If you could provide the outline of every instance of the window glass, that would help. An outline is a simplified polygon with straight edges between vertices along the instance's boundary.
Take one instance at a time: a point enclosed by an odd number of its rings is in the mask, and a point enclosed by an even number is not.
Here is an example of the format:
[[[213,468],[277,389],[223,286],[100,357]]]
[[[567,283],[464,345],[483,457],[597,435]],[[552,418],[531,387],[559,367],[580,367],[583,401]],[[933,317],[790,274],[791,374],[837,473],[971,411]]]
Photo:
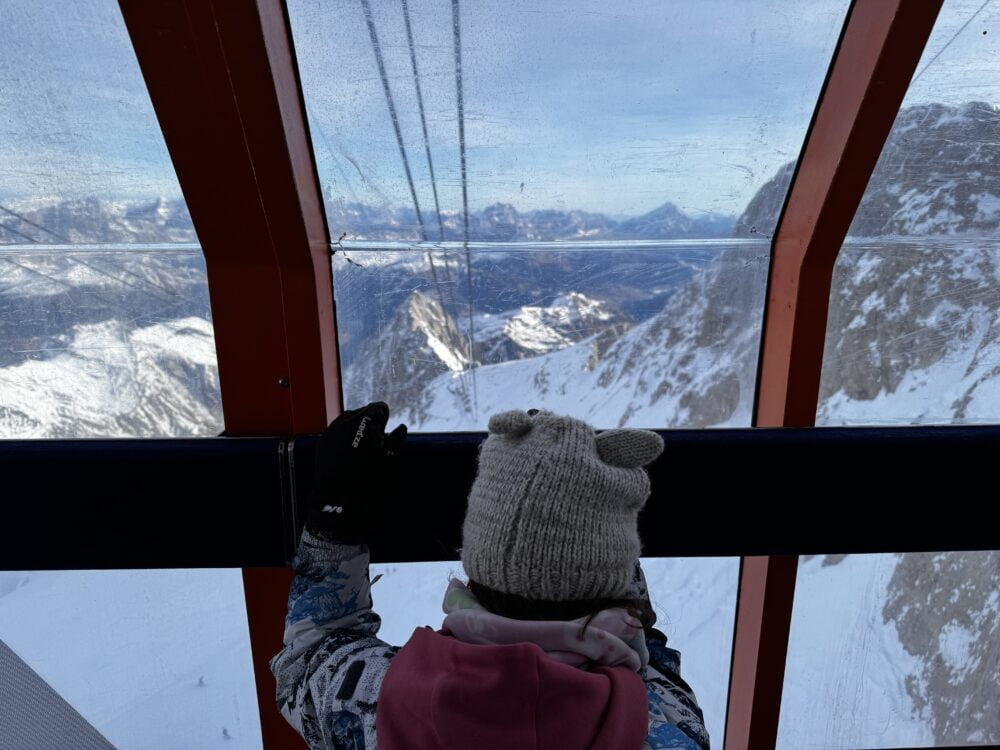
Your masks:
[[[765,242],[738,239],[675,244],[637,243],[609,250],[600,246],[510,245],[477,246],[473,251],[474,315],[459,301],[452,303],[449,288],[416,271],[427,263],[424,251],[353,250],[335,257],[336,293],[346,408],[356,408],[376,399],[388,402],[395,416],[416,431],[484,430],[490,415],[508,409],[544,408],[583,419],[598,427],[633,426],[733,427],[750,425],[759,334],[769,250]],[[458,275],[462,252],[434,248],[434,262]],[[627,287],[639,284],[647,288],[640,295]],[[477,366],[470,367],[470,347]]]
[[[202,255],[116,1],[95,0],[67,3],[56,0],[14,0],[5,4],[0,39],[4,65],[0,65],[0,209],[0,438],[38,438],[215,435],[222,430],[216,357]]]
[[[228,748],[262,748],[257,700],[240,570],[121,570],[105,571],[0,572],[0,641],[113,745],[121,750],[212,746],[220,742]]]
[[[703,711],[713,746],[722,747],[724,730],[739,568],[739,558],[643,558],[642,565],[649,589],[650,599],[658,618],[655,627],[668,635],[668,645],[681,653],[681,675],[691,686]],[[443,619],[442,604],[450,576],[467,580],[460,562],[373,564],[370,571],[373,581],[376,575],[383,575],[373,586],[372,593],[375,610],[383,617],[379,637],[393,645],[404,645],[415,628],[428,625],[439,630]]]
[[[995,551],[802,557],[796,587],[778,739],[778,748],[883,748],[975,745],[1000,743],[1000,687],[995,676],[1000,657],[1000,553]]]
[[[629,2],[610,7],[604,2],[337,1],[291,0],[288,5],[335,255],[335,283],[346,404],[352,407],[382,397],[415,430],[482,429],[495,409],[534,406],[572,412],[601,426],[749,426],[770,234],[742,215],[761,190],[780,205],[785,193],[767,182],[780,166],[798,154],[848,2]]]
[[[975,0],[946,0],[835,266],[825,346],[817,424],[834,425],[998,422],[1000,415],[1000,154],[995,145],[1000,127],[1000,6]]]

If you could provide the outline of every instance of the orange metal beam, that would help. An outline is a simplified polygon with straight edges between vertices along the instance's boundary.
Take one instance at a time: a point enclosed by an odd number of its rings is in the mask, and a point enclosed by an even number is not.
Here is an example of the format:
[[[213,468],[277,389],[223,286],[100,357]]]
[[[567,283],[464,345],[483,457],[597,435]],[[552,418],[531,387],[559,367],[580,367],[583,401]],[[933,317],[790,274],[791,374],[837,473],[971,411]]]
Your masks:
[[[815,421],[833,266],[930,34],[943,0],[854,0],[809,131],[774,240],[764,318],[754,426],[766,427],[813,426]],[[797,569],[798,557],[743,558],[736,616],[724,750],[771,750],[776,743]]]
[[[120,0],[120,5],[206,259],[227,436],[288,435],[319,432],[341,409],[337,349],[328,237],[288,25],[282,0]],[[286,569],[243,569],[247,608],[264,742],[269,749],[300,746],[301,742],[275,709],[275,686],[267,662],[279,650],[291,572]]]
[[[786,655],[798,561],[797,555],[776,557],[743,557],[741,563],[736,633],[734,644],[726,725],[725,750],[774,748],[776,741]],[[784,633],[784,638],[772,636]]]
[[[811,426],[815,420],[833,266],[936,19],[943,0],[856,0],[848,19],[790,189],[783,216],[774,239],[765,313],[754,427]]]

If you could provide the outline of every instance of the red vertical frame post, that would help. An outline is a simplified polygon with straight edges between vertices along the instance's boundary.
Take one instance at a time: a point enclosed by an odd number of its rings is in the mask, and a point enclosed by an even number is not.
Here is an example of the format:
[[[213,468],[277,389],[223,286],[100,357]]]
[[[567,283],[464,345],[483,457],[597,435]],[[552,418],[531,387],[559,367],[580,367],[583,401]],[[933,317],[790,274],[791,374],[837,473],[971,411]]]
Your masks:
[[[284,7],[281,0],[120,0],[120,6],[205,256],[216,341],[226,433],[232,436],[287,435],[320,431],[341,408],[328,235]],[[275,687],[267,660],[280,649],[290,573],[287,569],[243,569],[247,608],[264,744],[271,748],[295,747],[301,742],[275,709]]]
[[[937,17],[943,0],[854,0],[829,71],[773,243],[764,321],[754,425],[765,427],[813,426],[815,421],[833,266]],[[798,560],[796,556],[743,558],[741,568],[725,739],[725,750],[760,750],[773,748],[776,743]]]

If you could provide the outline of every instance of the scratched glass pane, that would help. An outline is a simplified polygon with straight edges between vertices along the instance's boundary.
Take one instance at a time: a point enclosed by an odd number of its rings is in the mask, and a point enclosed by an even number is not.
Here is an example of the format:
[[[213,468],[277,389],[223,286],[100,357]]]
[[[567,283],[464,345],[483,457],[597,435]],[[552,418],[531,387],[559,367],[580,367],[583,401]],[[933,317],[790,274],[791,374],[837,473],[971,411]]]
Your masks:
[[[636,0],[610,4],[602,0],[489,0],[473,3],[444,0],[291,0],[288,4],[331,232],[352,239],[463,240],[465,202],[475,240],[633,239],[732,236],[740,212],[783,163],[797,156],[847,9],[846,0],[678,1]]]
[[[978,0],[946,0],[840,254],[832,283],[817,425],[991,423],[1000,421],[1000,145],[1000,6]]]
[[[116,1],[13,0],[4,3],[0,39],[4,62],[0,69],[0,314],[0,439],[217,435],[222,428],[217,366],[203,258]]]
[[[9,750],[32,748],[132,748],[137,750],[224,747],[228,750],[260,750],[262,743],[242,577],[240,569],[178,570],[0,571],[0,747]]]
[[[0,218],[7,229],[0,231],[0,242],[126,242],[176,241],[162,233],[177,222],[181,241],[193,240],[175,175],[117,3],[112,0],[4,0],[0,39],[4,65],[0,66],[0,199]],[[165,199],[157,222],[151,214],[133,218],[123,202]],[[34,226],[8,212],[9,208],[43,226]]]
[[[1000,742],[1000,682],[996,681],[1000,652],[1000,551],[808,556],[799,561],[777,746],[782,750],[840,750],[850,748],[880,748],[990,745]]]
[[[848,4],[844,0],[740,2],[580,1],[290,0],[288,6],[335,257],[335,281],[346,403],[355,406],[375,397],[390,401],[417,430],[482,429],[490,412],[500,408],[546,406],[609,426],[749,426],[770,230],[745,219],[751,206],[783,202],[786,187],[772,180],[799,152]]]
[[[739,558],[642,558],[642,565],[649,589],[650,601],[657,616],[656,628],[667,635],[669,646],[681,652],[681,676],[692,688],[704,713],[705,723],[714,747],[722,748],[723,740],[739,567]],[[372,587],[374,609],[383,617],[378,637],[393,645],[403,645],[417,628],[425,626],[440,629],[444,616],[442,605],[450,576],[467,580],[460,562],[371,564],[371,577],[382,576]]]

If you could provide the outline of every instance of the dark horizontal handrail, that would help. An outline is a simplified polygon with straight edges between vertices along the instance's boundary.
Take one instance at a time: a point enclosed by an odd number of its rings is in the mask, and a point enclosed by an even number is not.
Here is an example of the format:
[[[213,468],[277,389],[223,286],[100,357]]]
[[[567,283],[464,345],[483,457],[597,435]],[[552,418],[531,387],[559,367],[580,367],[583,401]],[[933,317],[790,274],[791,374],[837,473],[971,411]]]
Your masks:
[[[700,430],[661,431],[668,449],[650,469],[653,493],[639,521],[645,556],[727,556],[997,549],[1000,545],[994,526],[984,521],[986,503],[980,488],[993,482],[992,462],[1000,445],[1000,426],[948,427]],[[0,528],[0,569],[52,569],[282,566],[289,560],[301,521],[300,509],[311,486],[316,437],[127,440],[0,441],[0,466],[3,512]],[[474,474],[481,433],[411,434],[397,468],[392,500],[372,541],[373,561],[396,562],[454,559],[458,556],[465,502]]]

